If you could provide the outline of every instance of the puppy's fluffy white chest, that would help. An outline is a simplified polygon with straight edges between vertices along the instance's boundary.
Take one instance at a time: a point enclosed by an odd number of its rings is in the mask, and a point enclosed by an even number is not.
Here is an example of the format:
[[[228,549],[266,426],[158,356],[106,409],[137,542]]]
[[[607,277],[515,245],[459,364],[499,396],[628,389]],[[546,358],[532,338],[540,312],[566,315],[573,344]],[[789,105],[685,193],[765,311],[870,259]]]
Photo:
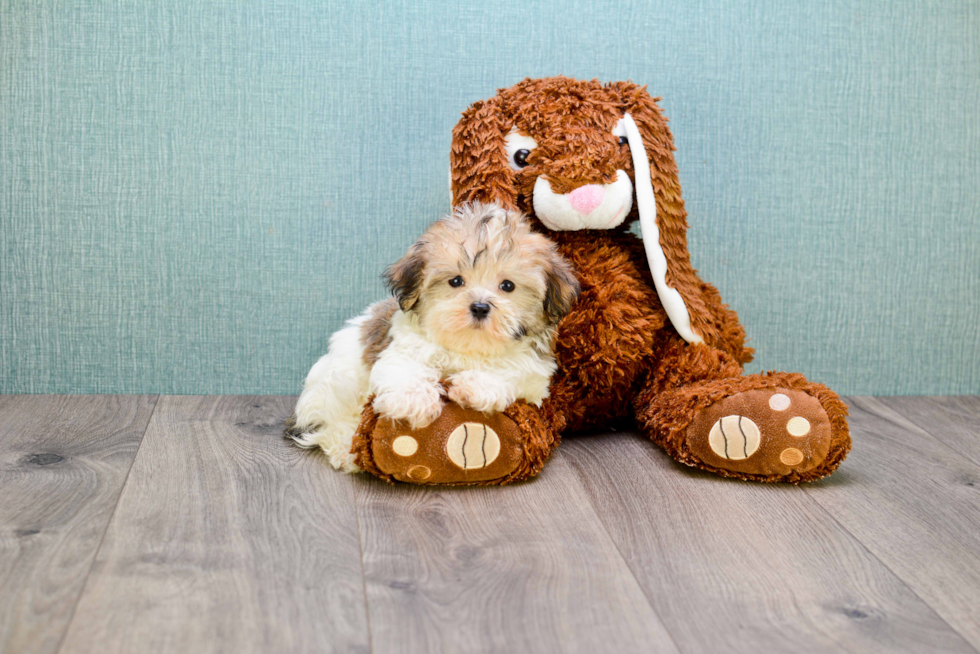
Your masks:
[[[389,334],[392,340],[385,351],[400,358],[404,357],[421,365],[430,367],[440,371],[442,380],[454,374],[470,370],[493,372],[510,371],[514,374],[542,374],[549,378],[556,366],[550,352],[553,335],[552,329],[537,335],[529,335],[508,345],[495,354],[468,353],[449,350],[428,338],[414,316],[399,310],[392,316]],[[383,352],[379,358],[387,358]]]

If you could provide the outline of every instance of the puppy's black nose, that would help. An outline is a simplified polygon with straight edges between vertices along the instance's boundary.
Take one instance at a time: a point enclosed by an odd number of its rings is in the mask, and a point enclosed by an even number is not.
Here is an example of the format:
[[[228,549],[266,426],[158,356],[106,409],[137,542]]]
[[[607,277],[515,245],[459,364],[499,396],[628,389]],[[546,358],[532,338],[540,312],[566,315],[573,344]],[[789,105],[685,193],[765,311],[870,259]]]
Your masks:
[[[479,320],[486,318],[490,311],[490,305],[482,302],[476,302],[470,305],[470,311],[473,316]]]

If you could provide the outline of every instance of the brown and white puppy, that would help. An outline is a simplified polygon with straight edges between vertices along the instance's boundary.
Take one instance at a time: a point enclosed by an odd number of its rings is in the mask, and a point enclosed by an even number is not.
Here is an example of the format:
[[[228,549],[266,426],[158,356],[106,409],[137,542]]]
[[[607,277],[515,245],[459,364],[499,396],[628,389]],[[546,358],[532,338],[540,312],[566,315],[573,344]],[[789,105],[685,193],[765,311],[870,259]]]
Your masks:
[[[441,414],[446,397],[463,407],[485,412],[500,412],[519,398],[538,406],[548,395],[549,380],[556,367],[553,351],[555,327],[577,297],[579,286],[570,267],[547,237],[533,231],[521,213],[492,204],[466,204],[430,227],[401,260],[387,269],[385,279],[396,297],[373,305],[332,336],[329,351],[315,364],[306,379],[289,433],[301,447],[322,447],[335,467],[349,472],[358,470],[349,449],[367,397],[374,396],[373,407],[382,417],[406,421],[414,430],[427,426]]]

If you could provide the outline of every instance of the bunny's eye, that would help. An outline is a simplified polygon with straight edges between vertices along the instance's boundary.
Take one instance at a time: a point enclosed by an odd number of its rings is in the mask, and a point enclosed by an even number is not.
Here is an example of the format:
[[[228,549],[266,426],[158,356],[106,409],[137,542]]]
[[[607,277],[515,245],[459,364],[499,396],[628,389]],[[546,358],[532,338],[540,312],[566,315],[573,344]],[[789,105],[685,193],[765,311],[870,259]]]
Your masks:
[[[531,153],[537,146],[536,141],[530,136],[520,133],[515,127],[505,136],[505,148],[509,166],[516,172],[530,165],[527,159]]]
[[[619,146],[629,146],[629,140],[626,134],[626,130],[622,119],[616,125],[612,131],[612,135],[617,138]]]

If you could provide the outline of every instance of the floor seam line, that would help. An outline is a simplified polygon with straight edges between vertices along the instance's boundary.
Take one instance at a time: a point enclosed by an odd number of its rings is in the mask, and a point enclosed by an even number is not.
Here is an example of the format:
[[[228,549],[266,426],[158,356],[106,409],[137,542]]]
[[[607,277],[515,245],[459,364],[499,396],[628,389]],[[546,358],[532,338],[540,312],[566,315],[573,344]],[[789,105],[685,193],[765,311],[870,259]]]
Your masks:
[[[980,463],[975,462],[972,457],[963,454],[954,447],[893,407],[885,400],[892,399],[887,397],[865,396],[858,396],[854,399],[871,400],[868,404],[881,406],[899,415],[903,420],[907,421],[914,431],[884,415],[859,405],[861,410],[879,419],[886,421],[892,426],[898,428],[915,435],[919,432],[931,439],[940,446],[948,450],[975,468],[980,468]]]
[[[76,601],[72,607],[66,626],[62,634],[55,651],[61,653],[71,627],[78,607],[85,595],[87,587],[91,577],[92,571],[104,544],[105,538],[114,518],[128,482],[137,457],[145,439],[146,434],[159,406],[164,396],[157,393],[150,415],[147,420],[134,455],[127,470],[124,480],[109,516],[98,546],[95,551],[80,592]]]
[[[924,426],[913,418],[900,412],[896,409],[893,409],[912,424],[945,446],[952,450],[961,457],[980,469],[980,461],[975,460],[973,456],[969,454],[965,454],[958,449],[958,447],[951,444],[940,436],[934,433],[931,428]],[[920,396],[932,400],[932,396]]]
[[[354,497],[354,509],[361,567],[362,585],[364,596],[364,602],[369,651],[373,653],[373,636],[371,626],[370,611],[366,578],[366,573],[364,559],[364,548],[361,530],[361,524],[357,501],[358,491],[353,478],[353,474],[347,474]]]
[[[678,653],[686,651],[680,647],[676,638],[668,627],[666,622],[653,604],[651,597],[644,586],[637,577],[635,572],[614,538],[597,510],[594,502],[583,481],[580,469],[572,462],[570,457],[559,449],[555,451],[556,456],[563,458],[574,471],[581,487],[589,502],[589,506],[609,541],[613,546],[637,587],[643,595],[652,611],[657,617]]]

